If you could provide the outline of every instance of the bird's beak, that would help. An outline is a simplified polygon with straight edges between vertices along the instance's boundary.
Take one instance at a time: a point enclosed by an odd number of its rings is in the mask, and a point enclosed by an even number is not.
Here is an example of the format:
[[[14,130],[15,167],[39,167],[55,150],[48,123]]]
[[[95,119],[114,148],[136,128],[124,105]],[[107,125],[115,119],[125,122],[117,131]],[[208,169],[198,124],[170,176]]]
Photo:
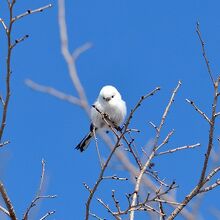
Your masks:
[[[111,100],[110,96],[109,98],[108,96],[105,100],[108,102]]]

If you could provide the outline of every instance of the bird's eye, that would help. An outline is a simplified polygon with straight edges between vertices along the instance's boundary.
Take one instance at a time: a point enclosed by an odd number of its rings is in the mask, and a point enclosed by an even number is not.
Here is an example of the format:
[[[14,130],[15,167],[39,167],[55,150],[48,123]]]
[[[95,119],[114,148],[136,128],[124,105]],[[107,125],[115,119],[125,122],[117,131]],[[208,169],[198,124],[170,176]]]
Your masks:
[[[105,97],[103,97],[103,100],[105,100]]]
[[[114,98],[114,95],[112,95],[112,98]]]

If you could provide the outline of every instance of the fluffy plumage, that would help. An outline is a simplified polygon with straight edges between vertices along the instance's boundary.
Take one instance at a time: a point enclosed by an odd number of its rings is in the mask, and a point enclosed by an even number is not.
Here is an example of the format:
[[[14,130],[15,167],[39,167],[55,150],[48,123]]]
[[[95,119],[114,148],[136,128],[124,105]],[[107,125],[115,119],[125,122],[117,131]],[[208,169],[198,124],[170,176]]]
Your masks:
[[[96,101],[94,105],[99,111],[108,115],[109,119],[113,122],[114,126],[118,126],[118,128],[123,121],[124,121],[126,114],[126,104],[122,99],[120,94],[116,88],[112,86],[108,85],[102,88]],[[91,109],[91,120],[92,122],[90,127],[90,131],[81,141],[76,147],[76,149],[80,150],[81,152],[85,150],[88,146],[94,134],[94,131],[102,129],[106,130],[110,130],[108,126],[102,118],[101,114],[93,107]]]

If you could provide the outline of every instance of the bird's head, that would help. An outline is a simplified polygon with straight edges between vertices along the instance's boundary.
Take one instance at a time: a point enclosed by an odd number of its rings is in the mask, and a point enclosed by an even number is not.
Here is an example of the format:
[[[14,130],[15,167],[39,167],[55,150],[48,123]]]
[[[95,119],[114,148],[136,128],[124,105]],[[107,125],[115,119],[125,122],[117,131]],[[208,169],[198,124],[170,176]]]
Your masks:
[[[114,102],[114,100],[119,100],[121,99],[121,95],[120,94],[116,88],[110,85],[106,85],[108,86],[104,86],[101,90],[99,96],[99,101],[104,104],[105,103],[109,103],[109,104]]]

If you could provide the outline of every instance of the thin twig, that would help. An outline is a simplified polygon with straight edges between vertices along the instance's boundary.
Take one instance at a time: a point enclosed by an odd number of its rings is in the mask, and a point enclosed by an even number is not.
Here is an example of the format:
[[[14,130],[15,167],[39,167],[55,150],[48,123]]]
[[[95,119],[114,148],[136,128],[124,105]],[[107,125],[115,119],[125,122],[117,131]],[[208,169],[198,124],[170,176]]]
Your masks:
[[[207,183],[210,179],[211,181],[211,179],[214,175],[220,171],[220,166],[216,168],[211,171],[207,177],[206,177],[204,182]]]
[[[42,169],[40,181],[39,189],[37,195],[38,196],[40,196],[41,195],[43,186],[45,173],[45,162],[43,158],[41,162],[42,164]]]
[[[158,199],[160,198],[157,199],[156,197],[154,201],[163,203],[172,204],[178,206],[176,205],[180,205],[180,203],[172,201],[165,200],[163,199]]]
[[[216,117],[220,116],[220,112],[219,112],[215,114],[215,118]]]
[[[128,127],[131,119],[132,118],[134,113],[140,106],[143,101],[144,100],[151,96],[153,96],[156,92],[160,91],[160,87],[157,87],[149,93],[143,96],[142,96],[133,109],[132,109],[130,114],[125,124],[124,128],[126,131]]]
[[[80,55],[92,47],[92,43],[88,42],[86,42],[86,43],[79,47],[75,49],[73,53],[72,54],[73,59],[76,60],[77,60],[77,57],[78,59]]]
[[[8,108],[11,92],[11,63],[12,45],[12,41],[11,36],[13,25],[13,9],[16,1],[14,0],[8,5],[9,9],[9,24],[8,29],[6,33],[7,37],[7,49],[6,68],[6,83],[5,81],[6,87],[6,95],[3,107],[2,117],[1,121],[0,130],[0,142],[2,142],[2,138],[5,126],[6,126],[6,120],[7,116]]]
[[[7,141],[3,141],[5,142],[0,143],[0,147],[2,147],[10,143],[10,141],[8,139]]]
[[[3,27],[6,32],[7,35],[8,29],[3,19],[1,18],[0,17],[0,22],[1,22]]]
[[[164,195],[167,195],[169,191],[170,192],[172,190],[177,188],[178,187],[175,182],[174,180],[169,187],[164,191],[160,192],[161,187],[156,191],[156,195],[152,198],[147,201],[156,201],[154,200]],[[168,200],[167,198],[166,200]]]
[[[90,212],[89,214],[93,217],[99,220],[107,220],[105,219],[101,218],[95,214]]]
[[[49,195],[43,196],[41,195],[43,187],[45,172],[45,162],[42,158],[42,169],[40,181],[39,187],[35,198],[33,199],[23,216],[22,220],[28,220],[28,217],[29,213],[34,206],[36,206],[37,202],[41,199],[49,199],[56,198],[56,195]]]
[[[204,59],[206,63],[207,69],[213,85],[214,87],[215,82],[213,77],[210,65],[210,63],[207,57],[205,47],[205,43],[202,38],[202,35],[201,35],[199,22],[197,22],[196,25],[196,32],[199,38],[202,48],[202,52]]]
[[[157,127],[154,123],[150,121],[151,122],[149,122],[152,127],[157,131],[155,132],[158,132],[158,128]]]
[[[13,22],[18,20],[22,18],[31,14],[38,13],[39,12],[43,12],[44,10],[52,7],[52,4],[48,4],[48,5],[32,10],[28,10],[25,12],[19,15],[18,15],[13,18]]]
[[[119,216],[115,215],[115,213],[110,209],[108,205],[103,202],[100,198],[97,198],[97,201],[106,208],[109,213],[114,217],[115,217],[116,220],[121,220],[121,218]]]
[[[1,211],[10,217],[10,214],[8,210],[1,206],[0,207],[0,211]]]
[[[94,105],[91,106],[95,109],[96,109],[97,112],[101,115],[102,119],[111,130],[118,139],[119,137],[119,136],[116,131],[120,130],[119,129],[117,125],[116,126],[115,122],[112,121],[108,115],[109,114],[107,114],[104,112],[100,111],[100,109],[99,109]],[[122,132],[121,133],[122,135]]]
[[[213,145],[213,141],[215,125],[216,117],[215,118],[217,104],[218,100],[218,96],[217,96],[219,84],[219,78],[214,85],[214,97],[212,107],[212,114],[210,126],[209,135],[209,141],[207,149],[205,156],[205,158],[202,170],[201,175],[199,182],[200,185],[203,181],[205,177],[206,172],[209,159],[210,155]]]
[[[91,189],[85,182],[83,184],[86,189],[91,193],[92,190]]]
[[[116,180],[125,181],[129,179],[125,177],[119,177],[115,175],[111,176],[106,176],[102,178],[105,179],[109,179]]]
[[[163,203],[160,201],[158,201],[159,205],[159,209],[162,214],[161,216],[160,214],[160,220],[165,220],[165,216],[166,216],[163,206]]]
[[[28,35],[24,35],[24,36],[18,39],[16,39],[14,43],[11,47],[13,48],[18,44],[21,42],[22,42],[28,38],[30,36]]]
[[[139,168],[141,169],[142,167],[141,161],[138,155],[137,149],[135,153],[135,150],[132,149],[136,149],[133,144],[134,140],[134,138],[131,139],[131,141],[128,141],[126,137],[124,135],[123,139],[126,143],[128,147],[128,151],[133,155],[133,157],[135,160]],[[126,130],[129,131],[129,129]]]
[[[55,211],[50,211],[48,212],[44,215],[44,216],[40,218],[40,220],[44,220],[49,216],[55,213]]]
[[[156,154],[156,156],[162,155],[170,153],[174,153],[174,152],[186,149],[189,149],[201,146],[201,145],[202,144],[198,143],[193,145],[188,145],[184,146],[169,150],[161,152]]]
[[[161,185],[167,187],[169,187],[168,183],[167,185],[163,180],[160,180],[160,179],[157,174],[156,174],[153,172],[149,170],[147,170],[146,173],[152,177]]]
[[[102,164],[102,158],[100,153],[98,144],[98,140],[96,136],[95,128],[94,127],[93,132],[95,141],[96,149],[99,161],[101,169],[102,169],[103,165]]]
[[[156,147],[156,151],[157,151],[163,146],[169,142],[169,138],[170,139],[174,132],[174,130],[173,130],[171,131],[170,131],[166,137],[160,145]]]
[[[214,189],[216,187],[220,185],[220,179],[217,179],[215,183],[209,186],[205,187],[205,188],[200,190],[199,193],[202,193],[207,192]]]
[[[211,122],[207,115],[196,106],[194,102],[188,99],[186,99],[187,102],[193,106],[196,111],[206,119],[209,123],[210,125]]]
[[[4,107],[5,103],[2,96],[0,94],[0,101],[3,107]]]
[[[112,196],[115,206],[118,211],[119,214],[121,211],[119,204],[119,201],[116,199],[115,194],[115,190],[112,190]]]
[[[168,113],[171,106],[174,101],[174,98],[181,85],[181,81],[178,81],[178,85],[177,86],[174,90],[167,106],[165,109],[165,110],[163,114],[161,122],[158,128],[158,132],[156,137],[155,146],[156,147],[158,141],[160,136],[160,132],[164,124]]]

